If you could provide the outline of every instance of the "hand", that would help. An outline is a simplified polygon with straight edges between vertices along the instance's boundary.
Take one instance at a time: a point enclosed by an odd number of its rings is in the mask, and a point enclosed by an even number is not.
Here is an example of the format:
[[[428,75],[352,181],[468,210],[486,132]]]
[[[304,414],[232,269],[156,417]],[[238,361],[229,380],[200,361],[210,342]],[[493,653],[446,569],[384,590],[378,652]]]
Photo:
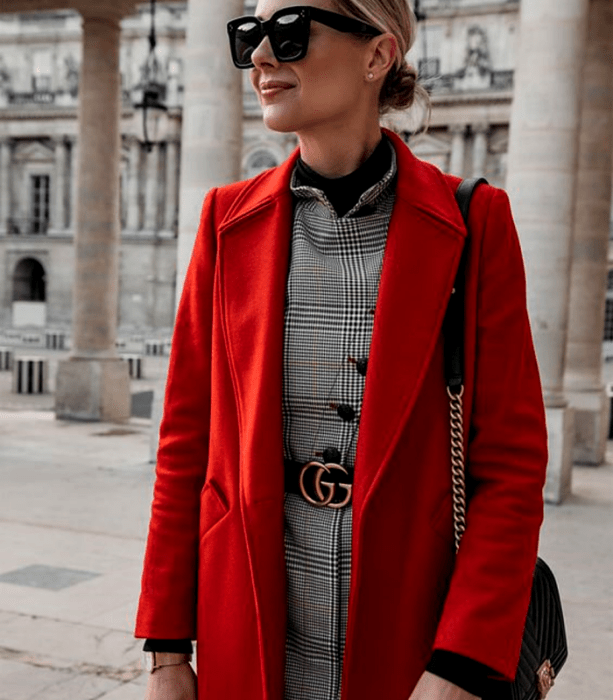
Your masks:
[[[182,665],[159,668],[149,676],[145,700],[197,700],[197,686],[196,675],[191,665],[186,663]]]
[[[478,697],[469,693],[458,686],[446,680],[427,671],[425,671],[422,675],[409,699],[410,700],[480,700]]]

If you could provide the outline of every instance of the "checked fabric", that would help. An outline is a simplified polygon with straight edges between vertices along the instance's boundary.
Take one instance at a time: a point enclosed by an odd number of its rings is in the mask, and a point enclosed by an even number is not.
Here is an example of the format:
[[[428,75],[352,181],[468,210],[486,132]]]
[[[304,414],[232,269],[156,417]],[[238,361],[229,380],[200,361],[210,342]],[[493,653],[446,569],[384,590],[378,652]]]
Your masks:
[[[340,450],[340,463],[353,468],[365,380],[364,360],[368,359],[382,262],[395,195],[396,155],[389,140],[391,166],[381,181],[365,191],[354,207],[340,218],[322,190],[304,184],[295,170],[291,184],[295,205],[285,309],[283,387],[284,457],[302,463],[321,456],[327,447]],[[285,700],[339,700],[350,581],[352,512],[351,504],[340,510],[313,507],[298,494],[285,493],[285,548],[288,589],[285,682]],[[338,405],[353,409],[339,412]]]

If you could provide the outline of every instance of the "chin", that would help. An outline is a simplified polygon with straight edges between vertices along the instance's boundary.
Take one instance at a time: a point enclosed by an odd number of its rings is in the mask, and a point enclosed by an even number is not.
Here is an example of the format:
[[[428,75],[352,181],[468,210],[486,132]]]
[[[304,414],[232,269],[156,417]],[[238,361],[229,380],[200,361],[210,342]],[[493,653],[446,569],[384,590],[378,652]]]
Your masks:
[[[273,106],[263,107],[263,123],[270,130],[282,133],[288,133],[297,131],[300,127],[303,120],[299,119],[297,115],[291,111],[284,109],[277,109]]]

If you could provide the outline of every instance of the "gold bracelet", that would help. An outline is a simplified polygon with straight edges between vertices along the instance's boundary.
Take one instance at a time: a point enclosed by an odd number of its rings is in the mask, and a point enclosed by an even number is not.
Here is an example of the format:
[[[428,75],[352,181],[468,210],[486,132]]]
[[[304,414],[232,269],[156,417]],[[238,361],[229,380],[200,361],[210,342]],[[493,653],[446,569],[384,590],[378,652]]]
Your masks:
[[[150,673],[153,674],[157,670],[164,667],[169,666],[177,666],[191,663],[192,654],[185,654],[183,659],[179,662],[165,663],[157,663],[156,652],[146,652],[146,654],[150,654],[149,658],[151,662],[149,666]]]
[[[188,661],[181,661],[181,662],[166,664],[159,664],[152,667],[151,673],[153,673],[157,670],[161,668],[172,666],[177,666],[191,663]]]

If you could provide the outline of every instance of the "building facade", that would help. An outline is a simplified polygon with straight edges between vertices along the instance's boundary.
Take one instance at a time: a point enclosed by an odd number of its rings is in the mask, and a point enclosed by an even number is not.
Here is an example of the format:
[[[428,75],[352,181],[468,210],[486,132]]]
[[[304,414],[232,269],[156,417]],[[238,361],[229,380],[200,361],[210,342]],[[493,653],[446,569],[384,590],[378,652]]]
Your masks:
[[[78,132],[79,81],[81,60],[81,16],[72,10],[0,16],[0,328],[40,328],[70,330],[72,309]],[[154,123],[154,146],[150,153],[143,146],[142,112],[136,107],[142,99],[142,82],[148,58],[149,6],[143,3],[138,12],[122,21],[121,58],[122,102],[121,205],[121,236],[119,333],[170,333],[176,301],[176,259],[187,2],[158,3],[156,17],[158,39],[156,77],[164,86],[167,111]],[[505,186],[520,0],[423,0],[421,5],[427,16],[410,56],[432,96],[432,112],[428,131],[422,129],[420,109],[389,117],[386,122],[403,136],[417,155],[438,165],[441,169],[464,177],[484,175],[494,185]],[[262,124],[259,107],[244,71],[244,102],[242,177],[249,177],[282,162],[295,147],[295,137],[268,132]],[[246,0],[245,13],[252,13],[256,0]]]
[[[77,12],[63,11],[0,16],[0,326],[4,328],[49,328],[70,331],[74,261],[73,240],[76,217],[77,129],[81,51],[81,18]],[[143,4],[138,13],[122,20],[121,61],[122,97],[121,218],[122,229],[120,273],[119,333],[168,333],[172,327],[176,290],[176,246],[187,3],[159,3],[155,22],[158,37],[156,77],[165,87],[165,102],[169,110],[156,121],[153,151],[145,151],[141,109],[136,108],[142,98],[142,82],[148,55],[149,5]],[[513,79],[514,43],[518,18],[518,0],[456,1],[425,2],[428,18],[410,58],[419,65],[423,78],[432,91],[433,111],[429,131],[415,135],[420,120],[403,115],[390,119],[389,124],[405,136],[416,153],[446,170],[463,175],[483,174],[492,182],[503,186]],[[294,136],[269,133],[261,123],[260,110],[245,73],[242,175],[247,178],[283,161],[295,147]],[[244,11],[252,12],[256,2],[247,0]]]
[[[72,318],[78,141],[79,78],[82,49],[80,14],[69,10],[19,15],[0,15],[0,326],[4,328],[39,327],[69,330]],[[155,144],[150,153],[143,146],[142,112],[134,107],[142,100],[142,78],[148,54],[149,14],[146,7],[122,22],[121,63],[122,92],[121,219],[122,224],[119,309],[120,327],[126,332],[138,330],[171,329],[174,309],[182,92],[182,52],[185,40],[186,4],[174,3],[158,8],[159,78],[163,81],[168,112],[155,124]]]

